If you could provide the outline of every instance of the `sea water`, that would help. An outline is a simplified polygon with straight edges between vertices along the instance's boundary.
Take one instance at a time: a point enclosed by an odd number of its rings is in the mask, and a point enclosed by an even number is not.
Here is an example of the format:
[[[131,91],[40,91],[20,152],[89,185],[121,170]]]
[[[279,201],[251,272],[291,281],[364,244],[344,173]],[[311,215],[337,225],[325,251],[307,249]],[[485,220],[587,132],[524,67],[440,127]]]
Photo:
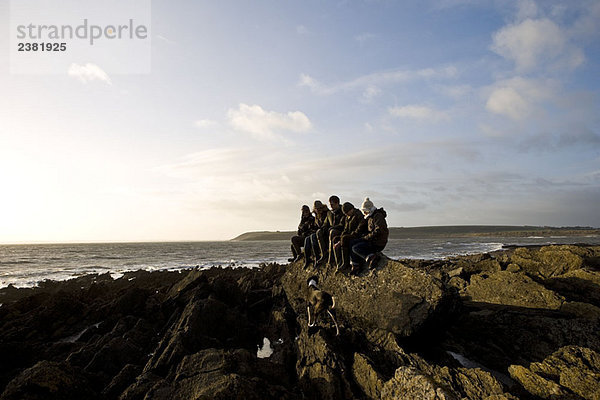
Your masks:
[[[116,279],[124,273],[141,269],[150,271],[161,270],[183,270],[193,268],[208,268],[215,266],[236,268],[241,267],[257,267],[262,263],[286,263],[291,254],[289,241],[239,241],[139,243],[50,244],[0,245],[0,288],[12,284],[16,287],[32,287],[44,280],[64,280],[92,273],[109,273]],[[416,259],[441,259],[450,256],[488,252],[498,250],[507,245],[563,244],[574,243],[600,244],[600,236],[575,236],[571,237],[483,237],[461,238],[411,239],[391,239],[383,253],[393,259],[411,258]]]

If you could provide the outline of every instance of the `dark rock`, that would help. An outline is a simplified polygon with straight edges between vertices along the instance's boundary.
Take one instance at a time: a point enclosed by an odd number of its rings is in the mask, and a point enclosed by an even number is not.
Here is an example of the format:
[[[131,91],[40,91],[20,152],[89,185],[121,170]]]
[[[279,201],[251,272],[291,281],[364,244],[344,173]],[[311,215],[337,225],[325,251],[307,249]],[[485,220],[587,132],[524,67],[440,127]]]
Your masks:
[[[589,303],[600,307],[600,272],[581,269],[577,269],[555,277],[548,279],[543,282],[546,287],[560,294],[569,300]]]
[[[182,273],[134,271],[114,281],[109,275],[92,275],[65,282],[44,282],[38,289],[0,289],[0,392],[3,399],[71,398],[146,399],[349,399],[427,399],[486,400],[598,398],[600,336],[600,246],[540,246],[438,260],[382,260],[374,271],[353,276],[337,273],[330,268],[303,270],[300,264],[266,264],[257,269],[193,269]],[[319,318],[316,327],[306,327],[306,278],[318,274],[320,287],[335,296],[340,337],[327,314]],[[266,337],[270,340],[272,353],[266,358],[257,358],[256,350]]]
[[[347,370],[346,364],[340,354],[332,345],[332,341],[326,332],[319,330],[313,334],[309,334],[308,329],[303,329],[297,340],[298,358],[296,369],[299,381],[304,393],[310,398],[328,399],[344,399],[353,397],[349,382],[346,380],[345,373]]]
[[[128,388],[136,379],[142,371],[142,367],[132,364],[126,364],[122,369],[116,376],[114,376],[110,382],[102,392],[102,395],[108,398],[116,398]]]
[[[87,379],[77,370],[66,364],[46,361],[42,361],[25,370],[21,373],[8,384],[0,397],[1,400],[52,399],[91,399],[100,398],[90,388]]]

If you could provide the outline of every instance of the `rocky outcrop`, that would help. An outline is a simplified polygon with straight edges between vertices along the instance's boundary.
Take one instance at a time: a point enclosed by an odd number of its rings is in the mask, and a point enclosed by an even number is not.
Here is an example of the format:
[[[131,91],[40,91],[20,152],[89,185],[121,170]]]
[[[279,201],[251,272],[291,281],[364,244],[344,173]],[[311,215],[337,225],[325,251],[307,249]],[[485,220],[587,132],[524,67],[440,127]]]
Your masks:
[[[586,399],[600,399],[600,354],[590,349],[576,346],[567,346],[560,349],[542,361],[532,363],[527,367],[512,364],[508,369],[512,377],[531,393],[543,399],[552,399],[556,398],[573,399],[581,398]]]
[[[447,400],[600,399],[600,246],[551,246],[539,248],[525,248],[432,261],[383,259],[374,271],[352,276],[326,268],[303,270],[300,264],[264,265],[259,269],[211,269],[180,272],[134,272],[114,281],[109,275],[92,275],[61,283],[46,282],[36,289],[0,289],[0,399],[308,399],[442,399]],[[321,317],[314,328],[306,326],[306,279],[318,275],[320,287],[334,296],[341,335],[337,336],[329,318]]]
[[[500,271],[490,274],[478,274],[471,277],[470,283],[464,290],[465,295],[472,301],[479,302],[529,308],[554,309],[560,309],[565,300],[560,296],[554,292],[545,288],[542,284],[536,282],[526,275],[507,271]]]
[[[338,273],[331,267],[303,270],[300,262],[290,265],[282,280],[283,286],[291,305],[298,314],[305,314],[306,307],[307,279],[313,275],[318,275],[320,286],[335,296],[337,312],[348,324],[366,329],[382,329],[400,336],[409,336],[417,332],[428,323],[435,321],[436,317],[444,317],[456,306],[457,298],[442,281],[427,273],[408,267],[397,261],[386,259],[380,262],[378,268],[371,273],[354,276]]]

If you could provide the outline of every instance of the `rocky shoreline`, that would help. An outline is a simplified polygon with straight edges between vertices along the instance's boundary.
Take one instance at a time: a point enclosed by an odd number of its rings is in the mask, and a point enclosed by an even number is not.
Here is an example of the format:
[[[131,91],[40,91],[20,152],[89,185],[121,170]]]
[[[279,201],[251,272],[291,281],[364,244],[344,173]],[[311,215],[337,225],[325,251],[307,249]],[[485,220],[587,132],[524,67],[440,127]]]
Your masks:
[[[0,289],[0,399],[441,399],[600,399],[600,246],[514,247],[498,252],[431,261],[382,259],[376,270],[351,276],[326,269],[304,271],[300,263],[285,265],[269,264],[257,269],[214,269],[177,272],[131,272],[114,281],[109,275],[90,275],[64,282],[45,282],[34,289]],[[336,297],[336,310],[341,332],[339,337],[328,319],[321,318],[317,327],[308,328],[306,313],[306,279],[313,274],[319,275],[319,286]],[[258,358],[257,350],[268,338],[270,349]]]

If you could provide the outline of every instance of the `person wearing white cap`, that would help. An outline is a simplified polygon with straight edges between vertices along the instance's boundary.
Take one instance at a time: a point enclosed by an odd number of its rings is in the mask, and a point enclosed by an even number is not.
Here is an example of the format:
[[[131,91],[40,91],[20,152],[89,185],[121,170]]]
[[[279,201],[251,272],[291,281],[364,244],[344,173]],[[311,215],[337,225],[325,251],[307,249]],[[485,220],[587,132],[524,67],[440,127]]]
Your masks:
[[[352,273],[357,273],[362,262],[366,262],[369,269],[375,268],[380,259],[379,253],[384,249],[387,243],[389,232],[386,220],[387,214],[383,208],[376,208],[371,200],[367,197],[362,204],[361,209],[367,221],[367,233],[360,238],[351,242],[351,247],[352,251],[351,256]]]

